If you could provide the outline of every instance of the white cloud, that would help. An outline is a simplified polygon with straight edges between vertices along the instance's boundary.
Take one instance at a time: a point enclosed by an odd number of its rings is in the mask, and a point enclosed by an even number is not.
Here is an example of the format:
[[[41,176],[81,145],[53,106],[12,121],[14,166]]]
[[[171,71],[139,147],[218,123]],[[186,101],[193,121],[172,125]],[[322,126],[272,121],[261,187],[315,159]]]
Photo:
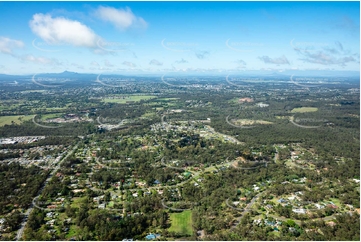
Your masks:
[[[0,52],[4,54],[8,54],[13,55],[13,49],[20,48],[24,47],[24,43],[22,41],[10,39],[11,38],[1,37],[0,38]]]
[[[210,51],[199,51],[195,53],[196,57],[199,59],[204,59],[208,57],[210,53],[208,52]]]
[[[77,21],[64,18],[64,17],[53,17],[49,14],[43,14],[39,13],[34,15],[32,19],[29,23],[31,30],[42,39],[49,44],[69,44],[74,46],[91,47],[97,47],[96,43],[99,38],[94,32],[94,31],[85,25]]]
[[[285,64],[290,64],[289,60],[283,55],[283,56],[275,58],[270,58],[269,56],[265,56],[257,57],[265,63],[270,64],[278,64],[276,65]]]
[[[164,64],[162,63],[157,60],[154,59],[150,61],[149,64],[150,65],[154,65],[161,66]]]
[[[132,67],[133,68],[137,66],[134,64],[134,63],[126,61],[125,60],[122,64],[126,66]]]
[[[36,57],[32,55],[23,55],[25,56],[21,56],[18,58],[22,61],[31,62],[38,64],[56,65],[61,65],[61,64],[58,60],[54,59],[50,59],[45,57]]]
[[[175,63],[179,64],[188,63],[188,61],[182,58],[183,59],[175,61]]]
[[[131,10],[130,8],[120,9],[109,7],[100,6],[96,11],[96,16],[104,21],[110,22],[118,28],[122,30],[129,29],[127,28],[134,27],[141,27],[146,28],[148,24],[147,23],[143,18],[135,16]]]
[[[356,62],[357,60],[352,56],[351,55],[347,56],[338,57],[321,51],[314,53],[306,51],[305,50],[302,54],[304,58],[299,59],[310,63],[312,63],[326,65],[335,65],[346,66],[347,63],[352,62]]]
[[[294,47],[294,50],[301,56],[300,60],[310,63],[326,65],[338,65],[344,67],[349,63],[359,63],[359,53],[353,53],[349,50],[345,50],[343,45],[339,41],[335,41],[335,46],[329,46],[324,48],[313,50],[302,49]]]

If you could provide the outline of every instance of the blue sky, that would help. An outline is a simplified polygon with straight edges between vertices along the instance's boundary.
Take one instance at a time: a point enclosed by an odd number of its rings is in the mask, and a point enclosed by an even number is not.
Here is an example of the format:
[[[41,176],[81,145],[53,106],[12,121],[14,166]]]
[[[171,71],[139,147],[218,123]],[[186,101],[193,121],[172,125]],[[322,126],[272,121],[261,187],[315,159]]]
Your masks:
[[[334,70],[359,71],[360,51],[360,2],[354,2],[20,2],[0,2],[0,73],[9,74],[29,74],[49,72],[61,72],[65,70],[83,73],[184,73],[201,72],[210,73],[241,72],[259,70],[267,70],[281,73],[288,70]]]

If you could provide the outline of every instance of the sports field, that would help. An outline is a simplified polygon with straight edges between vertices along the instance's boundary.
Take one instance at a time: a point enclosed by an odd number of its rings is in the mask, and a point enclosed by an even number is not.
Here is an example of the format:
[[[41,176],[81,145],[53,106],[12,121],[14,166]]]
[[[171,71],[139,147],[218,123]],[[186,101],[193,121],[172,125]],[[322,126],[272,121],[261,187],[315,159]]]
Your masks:
[[[187,235],[192,235],[192,212],[189,210],[178,213],[170,213],[171,226],[169,229],[170,232],[175,232]]]

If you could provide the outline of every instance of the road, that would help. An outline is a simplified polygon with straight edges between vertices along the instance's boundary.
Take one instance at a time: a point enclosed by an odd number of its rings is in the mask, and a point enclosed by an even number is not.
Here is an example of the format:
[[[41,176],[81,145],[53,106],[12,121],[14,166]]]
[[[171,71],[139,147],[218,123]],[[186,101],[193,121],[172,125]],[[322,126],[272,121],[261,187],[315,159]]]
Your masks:
[[[276,152],[274,158],[274,163],[277,164],[277,160],[279,159],[279,152],[276,145],[274,146],[276,150]]]
[[[231,208],[235,210],[237,210],[243,212],[244,210],[245,209],[239,208],[237,208],[232,206],[228,203],[229,199],[229,197],[226,201],[226,205]]]
[[[249,204],[247,204],[246,208],[244,210],[241,215],[238,219],[238,220],[235,225],[234,225],[230,228],[233,229],[237,227],[237,226],[240,222],[240,221],[245,214],[246,213],[250,211],[250,209],[253,205],[256,200],[262,193],[260,193],[258,194],[252,198],[252,199]],[[235,209],[234,207],[233,209]]]
[[[156,187],[140,188],[127,189],[123,191],[125,191],[135,192],[138,191],[145,191],[154,190],[176,188],[180,186],[182,186],[188,182],[192,181],[194,179],[188,179],[186,180],[181,182],[174,185],[164,185]],[[161,162],[161,164],[170,168],[185,170],[187,170],[183,168],[175,167],[168,165],[165,163],[164,162],[164,157],[162,157]],[[119,190],[117,191],[110,191],[110,195],[112,196],[115,195],[119,196],[123,194],[123,193],[124,192]],[[227,157],[223,164],[218,164],[224,166],[231,165],[232,163],[232,161],[228,161],[228,157]],[[193,172],[195,171],[190,171],[193,175],[193,177],[197,177],[202,173],[201,171]],[[94,191],[96,191],[105,192],[103,191],[105,190],[94,187],[89,188]],[[99,164],[105,167],[103,164],[99,163],[97,164]],[[89,173],[87,174],[91,174],[93,173]],[[211,167],[207,168],[208,169]]]
[[[243,128],[246,129],[253,128],[256,126],[240,126],[233,124],[229,121],[229,116],[230,116],[229,114],[226,118],[226,122],[230,125],[237,128]]]
[[[322,127],[320,126],[306,126],[295,123],[292,118],[293,118],[293,117],[289,119],[290,122],[296,126],[302,128],[310,129]]]
[[[33,199],[32,203],[25,213],[24,214],[25,216],[21,224],[20,228],[17,233],[15,240],[17,241],[21,239],[23,235],[24,229],[26,225],[28,220],[28,216],[30,215],[33,210],[34,207],[38,207],[39,208],[35,203],[41,194],[44,188],[50,180],[57,172],[59,170],[62,163],[78,148],[78,144],[76,144],[72,150],[60,161],[54,169],[48,176],[44,183],[38,191],[37,196]]]

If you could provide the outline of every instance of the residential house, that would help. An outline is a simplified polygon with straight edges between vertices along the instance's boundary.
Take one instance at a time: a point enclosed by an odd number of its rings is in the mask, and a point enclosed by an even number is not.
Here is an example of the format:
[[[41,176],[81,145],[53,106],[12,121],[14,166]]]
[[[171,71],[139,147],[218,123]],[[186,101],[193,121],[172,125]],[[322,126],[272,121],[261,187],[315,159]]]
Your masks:
[[[305,214],[307,210],[305,209],[292,209],[293,212],[300,214]]]
[[[318,209],[323,209],[324,207],[324,206],[316,203],[316,204],[313,205]]]
[[[152,240],[160,237],[160,234],[155,234],[152,233],[148,234],[145,238],[148,240]]]

